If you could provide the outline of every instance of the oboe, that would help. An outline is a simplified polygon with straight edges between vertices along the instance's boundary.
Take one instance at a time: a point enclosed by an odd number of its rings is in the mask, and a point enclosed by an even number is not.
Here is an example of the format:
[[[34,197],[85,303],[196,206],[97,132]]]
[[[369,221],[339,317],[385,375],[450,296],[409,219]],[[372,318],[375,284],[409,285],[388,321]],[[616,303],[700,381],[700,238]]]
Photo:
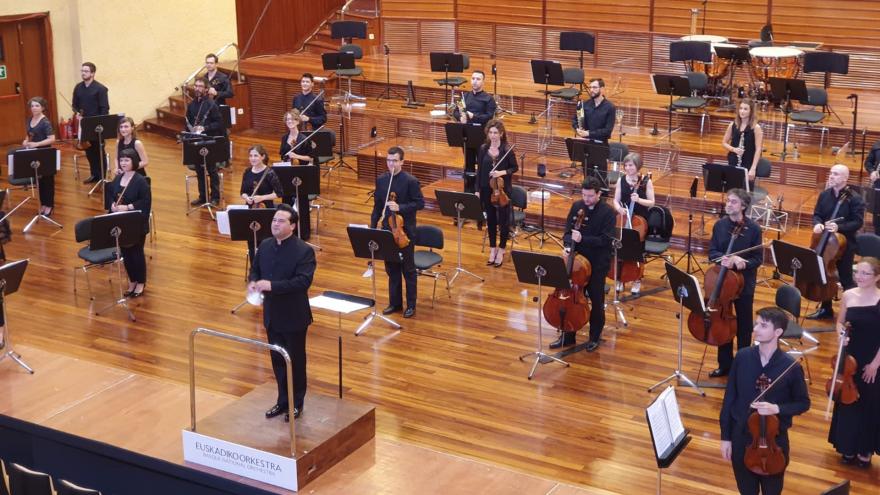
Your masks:
[[[114,204],[115,207],[119,207],[120,204],[127,189],[131,184],[133,180],[132,176],[129,181],[123,188]],[[121,183],[121,179],[120,179],[120,185]]]

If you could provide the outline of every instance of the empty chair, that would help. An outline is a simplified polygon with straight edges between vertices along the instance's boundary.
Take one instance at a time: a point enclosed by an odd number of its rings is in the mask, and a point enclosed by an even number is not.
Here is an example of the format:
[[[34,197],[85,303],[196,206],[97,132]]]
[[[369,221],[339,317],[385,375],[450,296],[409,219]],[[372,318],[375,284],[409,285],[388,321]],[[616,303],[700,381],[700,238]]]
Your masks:
[[[94,300],[94,296],[88,275],[88,270],[97,267],[103,266],[117,261],[115,247],[93,250],[88,245],[81,248],[76,255],[86,263],[80,267],[74,267],[74,292],[76,292],[77,283],[76,285],[77,274],[79,270],[83,270],[87,283],[90,299]],[[91,229],[93,218],[86,218],[76,223],[75,228],[75,239],[77,243],[88,242],[91,238]]]
[[[802,355],[806,366],[808,381],[811,381],[811,373],[807,353],[812,352],[817,347],[804,348],[803,343],[804,330],[799,321],[801,317],[801,293],[795,286],[784,284],[777,289],[775,296],[775,305],[789,314],[793,317],[789,320],[787,327],[780,338],[780,342],[790,348],[789,353],[794,354]]]
[[[583,69],[578,67],[568,68],[563,70],[564,82],[570,86],[551,92],[550,96],[570,101],[577,99],[581,94],[581,88],[585,81],[585,77]]]
[[[765,199],[768,195],[767,189],[759,185],[758,179],[766,178],[770,177],[772,168],[769,160],[763,157],[759,159],[756,167],[755,180],[751,191],[752,201],[752,205],[754,205]]]
[[[686,110],[690,113],[693,110],[704,109],[701,115],[700,134],[703,134],[705,120],[709,119],[709,115],[705,110],[707,103],[707,99],[700,95],[708,88],[708,77],[705,73],[690,71],[686,73],[690,86],[692,92],[692,96],[678,98],[672,102],[672,106],[673,110]]]
[[[468,78],[463,76],[451,76],[433,80],[440,86],[449,86],[454,88],[460,86],[464,84],[468,81]],[[463,64],[463,69],[468,71],[469,67],[469,55],[465,54],[462,54]]]
[[[648,210],[647,227],[647,232],[645,240],[645,255],[646,263],[658,259],[662,259],[671,262],[671,258],[667,253],[671,243],[671,238],[674,226],[674,220],[669,209],[663,206],[655,205]]]
[[[512,220],[509,225],[512,231],[510,237],[511,250],[513,250],[519,233],[521,232],[524,226],[526,215],[525,211],[528,201],[528,193],[526,189],[521,186],[513,185],[511,191],[510,199]]]
[[[789,118],[793,122],[805,124],[808,127],[821,123],[825,117],[824,111],[817,110],[816,107],[825,107],[828,103],[828,98],[826,90],[822,88],[811,87],[807,89],[807,100],[801,100],[801,104],[809,106],[812,108],[794,111],[789,114]],[[828,131],[828,127],[822,126],[820,129],[820,153],[824,146],[824,139],[825,135]]]
[[[629,153],[629,149],[626,143],[612,141],[608,143],[609,147],[609,160],[617,164],[617,169],[608,171],[607,179],[610,186],[617,183],[622,173],[623,164],[622,163],[625,156]]]
[[[860,256],[872,256],[870,257],[880,258],[880,237],[875,234],[867,233],[863,233],[856,236],[857,247],[857,251]]]
[[[434,250],[444,248],[444,239],[442,230],[436,226],[428,225],[418,225],[416,231],[416,239],[415,246],[428,248],[427,250],[423,249],[416,249],[414,252],[414,263],[416,267],[418,275],[432,277],[434,280],[431,303],[433,308],[436,294],[437,279],[443,277],[446,281],[447,294],[451,298],[449,279],[447,272],[437,272],[432,269],[442,264],[443,260],[442,255]]]
[[[53,495],[53,487],[51,478],[48,474],[32,470],[15,463],[11,463],[9,469],[9,483],[11,495]]]
[[[101,492],[96,490],[85,488],[63,479],[59,481],[57,489],[57,495],[101,495]]]

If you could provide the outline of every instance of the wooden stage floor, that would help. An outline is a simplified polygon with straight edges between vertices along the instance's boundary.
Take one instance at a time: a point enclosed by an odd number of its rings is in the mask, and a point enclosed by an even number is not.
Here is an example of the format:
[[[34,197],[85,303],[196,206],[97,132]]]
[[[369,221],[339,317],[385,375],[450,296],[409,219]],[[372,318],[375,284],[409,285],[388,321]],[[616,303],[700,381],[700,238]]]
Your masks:
[[[509,257],[502,268],[486,268],[480,248],[482,233],[469,224],[463,233],[463,266],[486,278],[485,283],[459,277],[449,298],[441,287],[432,308],[429,279],[421,279],[417,315],[398,332],[376,323],[360,338],[352,335],[360,316],[343,318],[345,397],[376,405],[376,464],[387,448],[405,467],[414,458],[405,453],[412,445],[464,459],[475,460],[530,476],[540,494],[553,490],[551,480],[584,488],[589,493],[647,493],[655,490],[656,470],[643,410],[653,397],[645,388],[671,374],[677,342],[676,304],[660,279],[661,265],[650,263],[643,291],[654,292],[627,304],[628,328],[617,328],[611,311],[599,351],[568,356],[569,369],[552,364],[540,366],[533,381],[525,379],[531,364],[516,359],[536,346],[535,288],[518,284]],[[37,207],[31,202],[12,216],[13,241],[5,246],[9,260],[31,258],[23,288],[7,300],[10,330],[24,357],[37,367],[37,376],[24,378],[12,361],[1,362],[0,410],[23,407],[34,419],[51,425],[53,394],[70,393],[65,382],[42,381],[41,374],[74,358],[141,376],[181,384],[188,380],[186,344],[191,329],[201,326],[252,338],[264,338],[259,311],[249,307],[233,316],[228,311],[244,297],[244,246],[220,235],[206,212],[185,215],[183,168],[175,142],[148,134],[143,137],[149,154],[158,236],[147,248],[149,279],[145,296],[131,302],[139,321],[131,323],[119,309],[94,317],[81,276],[79,292],[73,293],[72,267],[80,266],[73,234],[75,221],[100,213],[100,202],[72,178],[72,155],[65,149],[54,217],[65,226],[62,231],[40,223],[28,235],[20,232]],[[823,384],[836,339],[832,334],[817,333],[822,345],[810,357],[812,410],[796,419],[791,434],[793,456],[785,482],[790,493],[817,493],[843,478],[854,479],[854,494],[875,493],[880,473],[877,463],[869,471],[842,465],[826,440],[829,423],[824,418]],[[361,277],[366,264],[352,257],[344,226],[368,221],[367,184],[348,171],[321,192],[334,205],[321,211],[321,226],[312,241],[322,246],[312,294],[331,289],[369,296],[370,280]],[[694,440],[664,477],[664,490],[680,494],[735,493],[732,473],[719,456],[718,416],[723,391],[711,388],[704,399],[685,387],[677,389],[685,425],[693,431]],[[199,351],[199,383],[221,403],[272,379],[268,355],[212,342]],[[361,475],[368,480],[367,493],[392,485],[400,488],[392,493],[471,493],[484,490],[457,478],[454,469],[446,479],[432,471],[416,483],[384,469],[363,471],[359,459],[352,459],[344,479],[327,480],[327,493],[343,491]],[[310,393],[335,394],[337,385],[337,317],[317,311],[308,342]],[[446,238],[444,269],[452,270],[456,255],[455,233],[450,220],[431,210],[420,213],[418,222],[440,226]],[[225,198],[235,202],[250,138],[237,137],[233,170],[225,175]],[[696,379],[704,348],[686,334],[684,341],[684,373]],[[98,270],[91,274],[100,306],[110,300],[105,274]],[[774,289],[760,284],[755,307],[772,304]],[[154,434],[144,427],[131,441],[149,444]],[[386,305],[386,280],[379,273],[379,308]],[[710,349],[704,371],[714,368],[714,352]],[[803,243],[804,237],[789,233],[784,239]],[[11,194],[14,204],[25,195],[18,189]],[[556,332],[545,328],[545,345]],[[118,433],[94,430],[95,437]],[[40,357],[55,354],[66,357],[58,360]]]

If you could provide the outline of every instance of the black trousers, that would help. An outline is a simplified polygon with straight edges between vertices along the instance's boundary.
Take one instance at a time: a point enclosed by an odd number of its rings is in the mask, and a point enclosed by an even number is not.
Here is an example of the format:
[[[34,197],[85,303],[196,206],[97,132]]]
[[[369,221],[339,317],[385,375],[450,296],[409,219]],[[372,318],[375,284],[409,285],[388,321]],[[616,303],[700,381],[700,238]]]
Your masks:
[[[306,354],[306,330],[295,332],[275,332],[267,329],[268,343],[282,347],[287,351],[291,360],[294,383],[294,407],[302,410],[307,389]],[[289,407],[287,392],[286,364],[284,358],[276,352],[270,351],[272,367],[277,386],[277,404],[283,407]]]
[[[219,175],[216,164],[207,164],[207,170],[210,181],[210,199],[213,201],[219,201],[220,197],[220,184]],[[204,200],[207,198],[205,187],[205,166],[201,164],[196,164],[196,174],[198,183],[199,199]]]
[[[403,306],[403,280],[406,284],[406,307],[415,309],[417,300],[417,280],[418,276],[414,261],[414,243],[412,242],[405,248],[401,250],[402,262],[385,262],[385,269],[389,279],[389,301],[392,306]]]
[[[481,204],[486,217],[488,232],[489,247],[496,248],[496,239],[498,236],[498,230],[500,227],[500,243],[498,247],[505,249],[510,233],[510,223],[511,209],[510,204],[502,208],[497,207],[491,204],[492,188],[481,188],[480,195]]]
[[[848,243],[847,248],[837,263],[837,268],[840,282],[844,290],[847,290],[856,287],[853,276],[853,271],[852,267],[855,255],[855,248],[851,246],[851,243]],[[832,301],[823,301],[822,307],[828,309],[832,309]]]
[[[473,148],[465,148],[465,161],[463,178],[464,182],[464,192],[470,192],[472,193],[476,191],[476,175],[477,153],[477,149]]]
[[[39,180],[39,194],[40,204],[43,206],[54,207],[55,190],[55,174],[50,176],[42,177]]]
[[[90,176],[98,178],[104,178],[107,168],[107,164],[105,160],[105,156],[102,155],[98,141],[89,141],[91,146],[85,150],[85,152],[90,168]]]
[[[299,219],[299,235],[302,240],[308,240],[310,237],[310,202],[307,194],[303,194],[298,198],[295,196],[286,196],[282,198],[283,202],[289,205],[293,206],[296,200]]]
[[[605,323],[605,281],[609,268],[605,267],[597,271],[595,266],[593,268],[590,279],[584,290],[585,294],[590,300],[589,340],[598,342],[601,336]],[[564,345],[570,345],[575,343],[576,337],[576,332],[563,332],[563,341]]]
[[[751,442],[751,437],[746,431],[743,435],[738,435],[732,438],[732,466],[738,489],[741,495],[777,495],[782,493],[784,481],[784,472],[777,475],[770,475],[764,476],[753,473],[744,464],[745,449]],[[789,457],[789,447],[787,435],[777,436],[777,441],[785,455],[787,465]]]
[[[737,326],[736,343],[738,351],[751,345],[751,337],[753,329],[753,314],[754,292],[750,294],[742,293],[738,299],[734,301],[734,309],[736,313]],[[719,368],[725,370],[729,369],[733,360],[733,342],[718,347],[717,358]]]
[[[121,253],[123,257],[123,262],[130,282],[145,284],[147,280],[146,259],[144,249],[146,236],[139,241],[139,243],[134,245],[120,248]]]

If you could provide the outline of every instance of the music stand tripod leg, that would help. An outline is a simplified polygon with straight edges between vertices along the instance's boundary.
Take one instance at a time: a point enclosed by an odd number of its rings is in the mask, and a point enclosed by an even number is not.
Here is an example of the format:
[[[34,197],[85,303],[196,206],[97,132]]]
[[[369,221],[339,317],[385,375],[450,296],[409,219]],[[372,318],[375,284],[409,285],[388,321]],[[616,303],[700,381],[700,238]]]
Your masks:
[[[538,365],[545,359],[549,362],[557,362],[567,367],[571,365],[563,360],[552,355],[549,355],[543,352],[543,324],[542,301],[542,283],[541,285],[542,276],[538,275],[538,295],[535,299],[538,318],[538,336],[537,347],[535,351],[529,352],[518,357],[521,362],[528,357],[534,356],[535,360],[528,375],[528,379],[531,380]],[[546,271],[542,272],[546,275]]]
[[[34,370],[24,361],[18,353],[14,351],[9,331],[8,318],[6,318],[6,305],[3,303],[4,321],[7,322],[2,333],[0,333],[0,350],[5,351],[0,356],[0,362],[7,357],[11,359],[24,369],[30,374],[34,374]],[[0,298],[5,299],[1,293]]]
[[[648,393],[662,385],[674,379],[679,383],[683,382],[688,386],[695,389],[701,396],[706,397],[705,391],[682,372],[683,350],[683,322],[684,318],[683,309],[683,302],[684,298],[680,293],[677,297],[680,303],[679,314],[679,325],[677,367],[672,374],[648,388]]]
[[[464,223],[461,217],[461,211],[460,207],[457,211],[457,217],[458,240],[457,267],[455,268],[455,272],[448,282],[448,286],[452,286],[460,274],[464,273],[471,276],[482,282],[486,281],[483,278],[463,268],[462,261],[462,231]]]
[[[355,336],[361,335],[373,321],[377,317],[383,320],[394,328],[400,330],[402,326],[389,318],[383,315],[376,310],[375,302],[377,298],[376,277],[375,272],[376,271],[375,258],[374,257],[370,260],[372,288],[372,293],[374,304],[370,314],[366,315],[364,322],[355,330]],[[375,250],[371,247],[371,254],[375,255]]]

